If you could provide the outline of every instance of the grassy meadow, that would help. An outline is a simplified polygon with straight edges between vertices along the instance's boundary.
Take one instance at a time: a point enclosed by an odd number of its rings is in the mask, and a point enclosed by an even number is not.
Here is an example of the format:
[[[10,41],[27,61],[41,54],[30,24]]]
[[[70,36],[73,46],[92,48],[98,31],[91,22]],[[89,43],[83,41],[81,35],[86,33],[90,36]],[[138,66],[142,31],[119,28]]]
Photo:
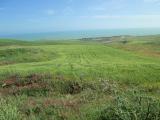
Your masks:
[[[160,120],[160,38],[159,34],[154,36],[121,36],[98,38],[90,38],[77,40],[59,41],[24,41],[4,39],[0,39],[0,120]]]

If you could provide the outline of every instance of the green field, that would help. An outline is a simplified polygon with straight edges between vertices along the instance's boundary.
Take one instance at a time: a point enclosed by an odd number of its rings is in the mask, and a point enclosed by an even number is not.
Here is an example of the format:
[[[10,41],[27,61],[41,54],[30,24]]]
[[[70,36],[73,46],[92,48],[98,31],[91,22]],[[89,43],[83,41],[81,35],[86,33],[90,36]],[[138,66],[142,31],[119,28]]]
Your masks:
[[[160,41],[160,36],[141,36],[137,37],[129,36],[121,36],[106,38],[93,38],[65,41],[29,41],[7,40],[1,39],[0,42],[0,114],[0,120],[61,120],[160,120]]]

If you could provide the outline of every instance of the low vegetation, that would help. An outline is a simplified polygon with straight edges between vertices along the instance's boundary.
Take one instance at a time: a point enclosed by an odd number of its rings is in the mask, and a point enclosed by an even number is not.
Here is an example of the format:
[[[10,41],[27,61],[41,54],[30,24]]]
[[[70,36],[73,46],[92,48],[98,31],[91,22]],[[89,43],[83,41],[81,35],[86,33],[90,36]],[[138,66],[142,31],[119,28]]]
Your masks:
[[[160,120],[160,63],[160,37],[158,36],[141,36],[137,37],[131,36],[121,36],[105,38],[91,38],[69,41],[30,41],[30,42],[14,40],[0,40],[0,116],[0,120],[79,120]]]

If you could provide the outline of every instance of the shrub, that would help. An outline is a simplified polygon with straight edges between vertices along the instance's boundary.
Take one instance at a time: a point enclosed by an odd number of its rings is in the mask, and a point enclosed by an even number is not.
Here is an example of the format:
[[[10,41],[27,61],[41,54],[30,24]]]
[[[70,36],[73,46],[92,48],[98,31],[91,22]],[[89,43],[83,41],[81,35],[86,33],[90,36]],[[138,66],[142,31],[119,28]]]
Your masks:
[[[114,102],[114,104],[112,104],[107,107],[103,110],[102,110],[99,118],[97,119],[102,120],[159,120],[160,118],[160,101],[154,98],[153,98],[146,96],[138,95],[134,94],[134,95],[117,96]]]

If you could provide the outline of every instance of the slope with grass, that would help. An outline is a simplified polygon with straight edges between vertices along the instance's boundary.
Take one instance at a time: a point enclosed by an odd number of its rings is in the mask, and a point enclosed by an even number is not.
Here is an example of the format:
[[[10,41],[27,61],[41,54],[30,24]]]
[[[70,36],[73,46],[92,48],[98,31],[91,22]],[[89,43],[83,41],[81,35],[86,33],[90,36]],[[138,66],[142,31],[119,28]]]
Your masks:
[[[159,53],[160,47],[158,43],[159,37],[155,36],[139,37],[121,37],[105,38],[101,38],[92,41],[88,40],[66,41],[36,41],[26,43],[14,41],[8,42],[7,43],[2,40],[0,42],[0,101],[1,106],[0,111],[0,117],[3,120],[12,118],[13,120],[22,119],[29,119],[33,120],[46,119],[92,119],[98,119],[102,120],[115,118],[125,120],[133,118],[135,120],[156,118],[154,119],[160,119],[159,113],[160,105],[159,107],[160,75],[160,62]],[[149,54],[143,53],[147,50],[151,52]],[[139,49],[133,49],[134,46],[139,47]],[[127,100],[127,102],[123,104],[122,100]],[[127,47],[132,48],[132,49],[128,49]],[[134,104],[138,102],[140,104]],[[149,109],[152,111],[147,111]]]

